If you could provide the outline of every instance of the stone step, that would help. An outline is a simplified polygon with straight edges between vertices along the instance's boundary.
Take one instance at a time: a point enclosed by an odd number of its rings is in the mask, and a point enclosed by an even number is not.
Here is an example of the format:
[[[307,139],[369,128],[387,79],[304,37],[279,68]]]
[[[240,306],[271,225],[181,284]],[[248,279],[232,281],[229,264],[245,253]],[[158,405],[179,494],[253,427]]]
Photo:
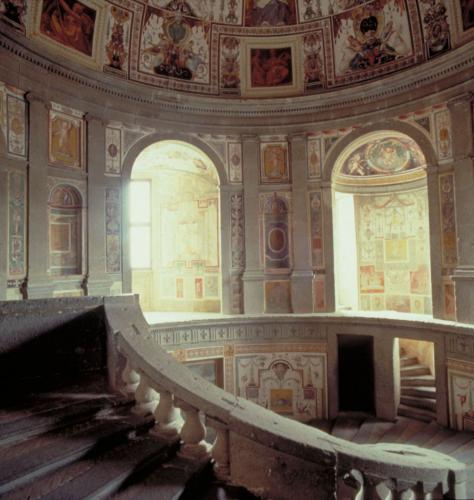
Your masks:
[[[0,424],[0,446],[15,444],[29,438],[43,434],[54,429],[58,430],[85,420],[92,420],[97,416],[114,407],[123,406],[128,406],[132,403],[117,398],[101,397],[100,398],[78,401],[71,404],[57,407],[49,403],[49,411],[41,407],[41,411],[32,413],[22,418],[15,418]]]
[[[466,432],[459,432],[446,439],[435,446],[432,449],[441,453],[450,454],[454,452],[461,447],[467,443],[474,439],[474,434]]]
[[[426,398],[435,399],[436,397],[436,388],[433,386],[406,386],[401,388],[401,396],[409,396],[422,398]]]
[[[382,436],[379,442],[386,443],[397,443],[399,438],[410,424],[411,420],[403,417],[398,417],[397,421],[393,424],[391,428]]]
[[[393,426],[393,422],[382,422],[375,419],[368,419],[364,422],[363,422],[355,436],[353,437],[352,442],[360,444],[372,444],[377,443],[382,436]]]
[[[474,463],[474,434],[473,439],[469,441],[463,445],[453,452],[451,454],[452,457],[462,462],[469,463]]]
[[[407,377],[410,376],[418,376],[431,375],[430,369],[426,366],[421,364],[415,364],[413,365],[400,367],[400,372],[401,378]]]
[[[350,441],[357,433],[364,419],[357,418],[343,417],[338,417],[335,422],[332,429],[331,434],[336,437]]]
[[[403,367],[415,365],[419,364],[418,358],[417,357],[401,356],[400,357],[400,367]]]
[[[200,461],[190,460],[178,456],[160,466],[145,477],[142,477],[139,483],[133,484],[123,489],[113,496],[113,500],[196,500],[199,496],[199,492],[204,486],[209,484],[211,480],[211,470],[209,466],[209,460],[205,459]]]
[[[400,399],[400,403],[410,407],[426,409],[431,410],[434,412],[436,411],[436,399],[425,398],[423,397],[408,396],[402,395]]]
[[[141,432],[148,429],[152,424],[152,420],[140,418],[135,416],[105,415],[103,419],[83,422],[59,431],[53,432],[10,446],[5,446],[0,449],[4,454],[0,469],[0,495],[7,493],[29,482],[46,475],[91,453],[96,453],[127,440],[130,433]]]
[[[406,440],[406,444],[418,446],[422,446],[427,441],[441,429],[440,425],[433,419],[430,423],[425,423],[425,427],[417,433]]]
[[[406,376],[402,375],[400,381],[401,387],[416,386],[435,386],[435,380],[434,376],[430,375],[414,376]]]
[[[67,481],[47,493],[48,500],[64,500],[97,499],[108,498],[115,493],[142,478],[144,474],[149,473],[175,453],[178,445],[178,441],[173,442],[171,446],[165,441],[149,435],[140,435],[130,439],[121,446],[114,447],[94,457],[88,457],[81,461],[83,466],[89,469],[70,479],[67,467],[60,471],[64,477],[68,477]]]
[[[454,430],[444,428],[440,428],[437,433],[433,435],[430,439],[423,444],[423,447],[432,449],[440,445],[444,442],[450,439],[457,434]]]
[[[431,410],[424,409],[420,408],[416,408],[404,405],[405,404],[400,404],[398,408],[398,415],[427,422],[431,422],[431,421],[436,419],[436,414]]]

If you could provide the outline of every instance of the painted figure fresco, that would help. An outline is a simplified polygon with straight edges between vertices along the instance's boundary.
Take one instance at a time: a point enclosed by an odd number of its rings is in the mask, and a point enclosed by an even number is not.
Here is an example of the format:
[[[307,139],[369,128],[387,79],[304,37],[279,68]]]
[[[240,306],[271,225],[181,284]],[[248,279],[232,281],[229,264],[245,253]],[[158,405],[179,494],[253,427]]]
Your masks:
[[[290,47],[275,49],[265,49],[259,48],[251,49],[251,87],[273,87],[292,84],[293,79],[292,68],[291,48]]]
[[[8,152],[13,155],[25,158],[27,149],[26,132],[27,128],[26,119],[26,104],[23,96],[7,95],[7,118]]]
[[[221,89],[239,89],[240,85],[240,41],[238,37],[225,37],[221,38],[221,56],[220,73]]]
[[[40,32],[59,43],[74,49],[88,56],[92,56],[94,30],[96,15],[96,11],[88,6],[83,2],[71,0],[44,0],[41,15]]]
[[[105,53],[107,60],[107,65],[116,70],[123,71],[127,68],[125,67],[128,57],[128,51],[131,15],[130,11],[119,8],[115,6],[111,6],[108,14],[107,37],[106,36],[107,43],[105,47]]]
[[[287,25],[296,23],[296,9],[295,0],[245,0],[245,24],[248,26],[276,26]]]
[[[474,431],[474,366],[470,363],[464,363],[465,372],[449,371],[448,375],[450,387],[450,413],[451,425],[458,430]]]
[[[445,52],[451,48],[450,37],[450,30],[448,20],[447,9],[443,0],[439,1],[433,0],[423,0],[420,5],[424,27],[425,39],[427,54],[430,58]]]
[[[336,69],[336,74],[341,75],[346,72],[363,71],[387,64],[412,53],[410,31],[405,4],[403,0],[376,0],[368,4],[345,12],[333,17],[333,28],[335,41]]]
[[[8,178],[9,186],[9,229],[8,227],[9,242],[8,275],[11,277],[17,277],[25,275],[25,201],[26,189],[25,176],[15,172],[9,172]]]
[[[325,72],[324,64],[323,43],[323,33],[316,31],[303,37],[304,65],[304,81],[307,86],[314,86],[323,81]]]
[[[121,268],[121,203],[120,190],[115,188],[106,188],[105,193],[106,232],[106,272],[113,273],[120,272]]]
[[[19,27],[23,28],[25,24],[27,5],[25,0],[4,0],[0,2],[0,14],[4,16],[10,22]]]
[[[151,8],[146,11],[141,44],[140,70],[157,75],[202,83],[209,83],[209,54],[210,24],[183,16],[180,11],[173,14]]]
[[[341,168],[341,174],[345,176],[360,176],[391,175],[422,167],[425,162],[424,157],[420,149],[415,142],[409,139],[401,138],[385,138],[373,141],[358,148],[349,157]]]
[[[191,16],[197,18],[208,21],[215,21],[220,23],[233,24],[241,24],[242,0],[231,0],[223,2],[217,2],[213,0],[150,0],[148,3],[156,7],[174,12],[178,11],[185,15]]]
[[[462,23],[463,28],[465,31],[474,27],[474,0],[460,0],[461,5]]]
[[[286,142],[280,143],[261,144],[262,182],[266,183],[277,182],[289,182],[288,150],[288,146]]]
[[[82,164],[82,120],[57,111],[50,111],[49,149],[49,159],[50,163],[68,167],[80,168]]]

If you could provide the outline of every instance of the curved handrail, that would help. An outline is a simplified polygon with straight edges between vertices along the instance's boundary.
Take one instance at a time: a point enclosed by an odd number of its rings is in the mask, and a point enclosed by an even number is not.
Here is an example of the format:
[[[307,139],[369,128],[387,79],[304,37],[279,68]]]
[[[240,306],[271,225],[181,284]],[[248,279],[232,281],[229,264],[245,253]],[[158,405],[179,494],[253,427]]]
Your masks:
[[[171,394],[174,402],[186,413],[186,423],[180,432],[184,445],[194,449],[203,442],[203,435],[196,443],[196,430],[199,426],[198,420],[188,417],[192,414],[204,413],[213,426],[221,430],[214,448],[218,447],[219,436],[226,435],[227,449],[227,458],[231,471],[237,470],[236,478],[232,472],[228,478],[262,494],[257,485],[257,450],[264,450],[273,466],[278,465],[278,476],[285,472],[284,480],[296,465],[285,463],[296,460],[311,468],[315,466],[324,479],[325,487],[338,491],[342,488],[359,489],[358,494],[369,484],[372,489],[381,484],[389,489],[398,491],[423,487],[425,493],[437,488],[444,494],[448,492],[452,498],[462,498],[465,486],[465,465],[450,457],[412,446],[384,444],[372,445],[360,445],[348,442],[278,415],[242,398],[234,396],[198,377],[147,338],[147,325],[141,320],[128,313],[120,331],[116,331],[116,344],[119,351],[128,360],[128,368],[140,375],[141,382],[163,394]],[[251,478],[247,484],[239,472],[242,466],[233,463],[233,451],[228,447],[229,434],[234,445],[251,452],[247,465],[252,471]],[[275,473],[269,465],[269,471],[262,471],[260,480],[265,481],[265,475]],[[160,401],[154,416],[163,414]],[[188,420],[195,423],[194,435],[188,424]],[[137,403],[144,403],[144,399],[137,398]],[[186,438],[182,434],[187,425]]]

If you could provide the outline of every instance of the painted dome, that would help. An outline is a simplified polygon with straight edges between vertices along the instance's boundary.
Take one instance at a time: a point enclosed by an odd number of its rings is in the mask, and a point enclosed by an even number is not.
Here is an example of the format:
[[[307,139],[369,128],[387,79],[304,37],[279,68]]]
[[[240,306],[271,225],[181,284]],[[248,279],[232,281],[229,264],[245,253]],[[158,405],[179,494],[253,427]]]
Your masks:
[[[30,46],[45,55],[58,54],[65,61],[85,66],[110,75],[110,81],[127,81],[153,87],[205,96],[247,99],[315,95],[380,78],[433,60],[471,41],[474,37],[474,2],[467,0],[151,0],[39,0],[32,2],[25,0],[0,0],[0,12],[3,20],[21,31],[31,42]]]

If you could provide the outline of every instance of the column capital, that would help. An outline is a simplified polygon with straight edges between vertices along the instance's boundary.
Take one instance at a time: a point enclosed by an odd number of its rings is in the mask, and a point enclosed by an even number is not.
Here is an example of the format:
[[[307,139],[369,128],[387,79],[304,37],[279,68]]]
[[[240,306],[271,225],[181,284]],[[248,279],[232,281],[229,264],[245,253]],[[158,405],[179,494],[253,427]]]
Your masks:
[[[35,92],[29,92],[25,94],[25,98],[29,104],[37,103],[43,105],[46,110],[48,110],[51,108],[50,103],[49,101],[39,94]]]
[[[105,128],[107,125],[106,121],[101,117],[92,113],[88,112],[84,116],[85,121],[89,124],[94,122],[99,124],[100,125]]]
[[[258,143],[260,142],[260,138],[259,135],[255,134],[243,134],[242,133],[241,138],[242,143],[249,142],[254,142]]]
[[[474,93],[470,92],[465,92],[465,93],[455,96],[448,101],[447,105],[449,109],[451,109],[456,106],[461,105],[472,103],[472,102],[474,98]]]
[[[297,132],[295,133],[290,133],[288,136],[288,138],[289,142],[293,142],[300,141],[306,142],[307,138],[307,133],[303,132]]]

